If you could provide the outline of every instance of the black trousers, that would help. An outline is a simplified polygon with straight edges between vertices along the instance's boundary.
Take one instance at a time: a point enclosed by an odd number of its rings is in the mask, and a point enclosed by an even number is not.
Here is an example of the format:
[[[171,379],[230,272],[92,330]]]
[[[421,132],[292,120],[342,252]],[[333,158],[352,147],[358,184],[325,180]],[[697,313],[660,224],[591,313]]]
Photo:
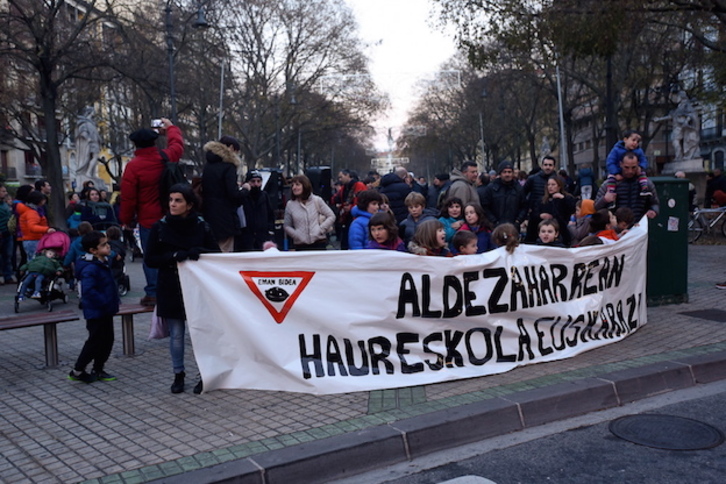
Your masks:
[[[74,368],[77,372],[85,370],[88,364],[93,360],[93,371],[102,371],[111,353],[114,341],[113,314],[102,318],[88,319],[86,325],[89,335],[81,351]]]

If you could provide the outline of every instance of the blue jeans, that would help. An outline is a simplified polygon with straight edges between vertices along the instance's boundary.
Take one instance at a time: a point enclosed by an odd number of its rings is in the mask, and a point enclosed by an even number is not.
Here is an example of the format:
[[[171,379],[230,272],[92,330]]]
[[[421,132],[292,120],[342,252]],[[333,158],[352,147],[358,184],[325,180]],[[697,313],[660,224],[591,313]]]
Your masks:
[[[39,240],[33,240],[29,241],[22,241],[23,247],[27,255],[27,260],[30,261],[35,257],[38,244],[39,244]]]
[[[184,365],[185,335],[185,321],[181,319],[165,318],[169,330],[170,340],[170,352],[174,373],[177,373],[185,371]]]
[[[7,234],[3,234],[0,243],[0,271],[5,279],[6,282],[9,282],[10,278],[14,275],[12,258],[13,260],[14,243],[12,235],[9,233]]]
[[[43,274],[35,272],[27,274],[24,280],[22,285],[20,294],[24,296],[30,284],[34,282],[34,292],[42,292],[42,285],[45,278]]]
[[[148,267],[144,260],[142,265],[147,285],[146,285],[144,289],[146,296],[152,297],[156,297],[156,292],[158,273],[157,269]],[[139,226],[139,233],[141,241],[142,249],[146,255],[148,239],[151,229],[149,229]]]

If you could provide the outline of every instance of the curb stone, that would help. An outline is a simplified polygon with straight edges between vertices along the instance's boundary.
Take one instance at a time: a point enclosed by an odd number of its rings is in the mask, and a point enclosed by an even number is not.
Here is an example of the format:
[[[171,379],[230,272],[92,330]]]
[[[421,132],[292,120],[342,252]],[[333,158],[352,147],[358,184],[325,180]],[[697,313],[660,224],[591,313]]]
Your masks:
[[[379,467],[407,461],[435,452],[600,410],[616,407],[659,394],[726,379],[726,350],[705,355],[690,356],[676,361],[667,361],[514,393],[501,398],[494,398],[396,421],[385,425],[266,452],[243,459],[153,481],[157,484],[185,484],[191,482],[202,484],[263,484],[312,483],[347,477]]]

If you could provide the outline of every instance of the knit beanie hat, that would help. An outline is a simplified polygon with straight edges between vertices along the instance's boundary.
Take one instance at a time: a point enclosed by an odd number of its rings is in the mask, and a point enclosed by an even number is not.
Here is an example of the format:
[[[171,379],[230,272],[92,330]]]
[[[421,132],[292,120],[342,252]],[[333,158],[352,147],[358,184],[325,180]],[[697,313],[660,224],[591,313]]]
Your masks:
[[[246,176],[245,181],[248,182],[254,178],[257,178],[262,179],[262,175],[258,171],[254,170],[250,171],[246,174]]]
[[[497,173],[499,174],[506,169],[513,169],[513,166],[511,162],[507,161],[501,161],[498,166]]]

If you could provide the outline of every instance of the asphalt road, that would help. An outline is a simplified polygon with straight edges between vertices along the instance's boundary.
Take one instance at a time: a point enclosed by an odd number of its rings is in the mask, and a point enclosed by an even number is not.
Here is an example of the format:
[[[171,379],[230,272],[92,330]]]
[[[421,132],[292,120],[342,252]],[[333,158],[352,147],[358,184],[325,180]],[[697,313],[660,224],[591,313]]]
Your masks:
[[[391,484],[438,484],[451,481],[456,484],[493,482],[497,484],[532,483],[632,483],[645,484],[696,483],[722,483],[726,478],[726,443],[708,450],[685,451],[662,450],[635,444],[617,437],[608,428],[610,421],[626,415],[647,414],[663,414],[694,419],[726,432],[726,380],[656,397],[622,407],[551,424],[431,455],[413,462],[384,468],[343,481],[338,484],[386,483]]]

